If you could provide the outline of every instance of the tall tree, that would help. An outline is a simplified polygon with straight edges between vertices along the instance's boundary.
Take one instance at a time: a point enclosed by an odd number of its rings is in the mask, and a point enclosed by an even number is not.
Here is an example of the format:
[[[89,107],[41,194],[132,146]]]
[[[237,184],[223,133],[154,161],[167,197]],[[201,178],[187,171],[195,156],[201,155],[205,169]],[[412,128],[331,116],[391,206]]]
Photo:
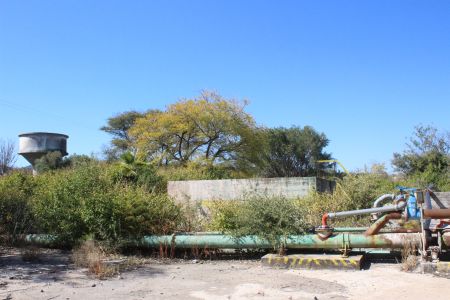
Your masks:
[[[233,100],[226,99],[214,92],[204,91],[200,96],[194,99],[185,99],[168,106],[165,111],[150,112],[143,118],[137,119],[135,124],[130,131],[130,135],[135,140],[139,155],[143,155],[162,164],[177,163],[181,164],[198,159],[204,159],[214,163],[222,163],[226,162],[234,164],[242,160],[255,160],[259,141],[258,129],[252,116],[244,111],[246,103]]]
[[[102,130],[110,134],[113,138],[111,142],[111,146],[104,151],[108,159],[118,159],[120,155],[128,151],[134,152],[132,148],[132,142],[131,138],[129,134],[129,130],[134,124],[137,118],[143,117],[146,114],[135,111],[128,111],[116,115],[108,119],[106,126],[101,127],[101,131]]]
[[[323,133],[319,133],[309,126],[303,128],[294,126],[290,128],[280,127],[266,130],[268,145],[265,154],[265,161],[266,165],[263,174],[269,177],[295,177],[313,175],[322,165],[316,163],[317,160],[323,160],[332,158],[329,153],[324,152],[324,148],[328,145],[329,141]]]
[[[450,180],[450,132],[440,132],[435,128],[431,126],[417,126],[410,140],[406,145],[406,149],[402,154],[398,153],[394,153],[392,163],[396,171],[403,173],[408,176],[414,176],[419,179],[420,184],[426,184],[433,183],[438,185],[444,183],[446,186]]]
[[[11,141],[7,140],[7,141],[0,140],[0,175],[3,175],[7,173],[12,168],[16,161],[17,157],[15,144]]]

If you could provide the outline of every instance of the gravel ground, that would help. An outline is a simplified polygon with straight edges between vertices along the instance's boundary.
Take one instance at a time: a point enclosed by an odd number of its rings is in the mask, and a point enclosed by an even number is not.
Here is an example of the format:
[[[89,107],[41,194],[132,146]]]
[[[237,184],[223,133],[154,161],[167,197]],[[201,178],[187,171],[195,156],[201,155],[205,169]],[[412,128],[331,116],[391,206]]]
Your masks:
[[[210,261],[188,260],[175,260],[163,261],[150,259],[142,266],[105,280],[99,280],[88,274],[86,269],[78,269],[69,263],[69,253],[56,250],[42,250],[38,261],[27,262],[23,260],[19,249],[9,249],[0,256],[0,299],[145,299],[363,299],[450,299],[450,280],[428,274],[408,273],[400,271],[400,266],[395,264],[372,264],[368,270],[357,271],[317,270],[297,270],[275,269],[261,266],[259,260],[216,260]]]

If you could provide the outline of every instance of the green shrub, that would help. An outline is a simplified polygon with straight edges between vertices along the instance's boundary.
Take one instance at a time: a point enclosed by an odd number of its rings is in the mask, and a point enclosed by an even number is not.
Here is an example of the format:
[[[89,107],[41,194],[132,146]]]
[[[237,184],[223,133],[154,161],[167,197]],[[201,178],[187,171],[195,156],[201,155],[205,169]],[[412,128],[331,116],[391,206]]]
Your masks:
[[[321,225],[321,220],[324,213],[329,212],[333,212],[351,210],[353,206],[350,199],[342,187],[338,185],[336,189],[333,193],[320,193],[312,191],[305,197],[295,200],[295,203],[298,210],[302,212],[306,223],[311,227],[315,227]],[[336,227],[343,226],[367,226],[370,222],[370,215],[362,215],[364,216],[349,217],[341,219],[334,219],[328,223],[332,226]]]
[[[179,208],[164,194],[158,194],[150,192],[144,187],[124,182],[115,182],[111,176],[111,166],[99,164],[89,164],[70,169],[60,170],[53,173],[48,173],[38,176],[40,184],[34,200],[34,210],[41,232],[57,235],[63,243],[72,244],[86,236],[101,241],[116,242],[129,237],[137,237],[146,234],[168,233],[175,230],[181,217]]]
[[[238,218],[240,211],[244,206],[242,201],[210,201],[202,203],[206,206],[210,213],[210,218],[207,229],[211,231],[218,231],[228,233],[238,230],[239,224]]]
[[[307,196],[297,200],[297,205],[300,210],[304,212],[305,218],[308,223],[316,226],[321,224],[321,218],[324,213],[368,208],[372,207],[374,201],[380,196],[387,193],[391,193],[395,192],[396,183],[391,180],[387,175],[372,173],[361,173],[357,174],[350,174],[341,179],[336,180],[336,189],[331,193],[319,193],[314,191],[310,192]],[[365,226],[370,224],[370,215],[362,215],[360,216],[351,217],[340,219],[336,219],[332,221],[333,226]]]
[[[174,232],[181,223],[183,218],[181,210],[166,194],[149,193],[144,189],[140,187],[120,186],[117,191],[116,198],[120,212],[121,231],[120,233],[122,237],[137,237],[145,235],[158,234],[166,234]]]
[[[205,207],[203,202],[191,201],[187,201],[180,204],[179,205],[181,212],[182,217],[180,218],[180,222],[178,230],[184,232],[199,232],[206,231],[210,229],[208,225],[209,223],[208,213],[205,211]]]
[[[267,240],[276,248],[281,248],[285,237],[292,234],[302,234],[307,227],[304,217],[301,211],[297,209],[294,201],[279,197],[251,197],[242,201],[217,202],[210,205],[212,216],[211,229],[221,231],[232,235],[238,238],[247,235],[255,235]]]
[[[368,208],[372,206],[375,199],[383,194],[395,192],[395,184],[388,176],[381,174],[364,173],[349,175],[338,181],[334,193],[320,193],[312,191],[305,197],[291,201],[281,198],[250,198],[245,201],[215,201],[206,204],[212,214],[208,229],[231,233],[235,235],[254,234],[267,238],[276,243],[277,236],[284,236],[288,233],[301,233],[303,229],[320,225],[322,216],[325,212],[332,212]],[[329,222],[334,226],[366,226],[371,223],[370,214],[333,220]]]
[[[110,170],[110,175],[113,181],[117,183],[122,183],[140,186],[151,192],[164,192],[166,189],[166,183],[163,179],[163,177],[157,174],[156,167],[151,163],[137,160],[133,154],[129,152],[125,152],[120,157],[120,161],[111,165]]]
[[[17,236],[24,233],[33,232],[34,226],[34,219],[31,211],[30,200],[34,193],[35,181],[31,175],[19,172],[13,172],[8,175],[0,177],[0,234],[6,234],[10,240],[14,242]]]
[[[62,153],[58,151],[54,151],[46,154],[40,158],[35,161],[34,169],[39,173],[49,172],[48,171],[64,168],[69,166],[70,165],[70,161],[66,159],[64,159]]]
[[[344,209],[348,210],[368,208],[372,206],[374,201],[380,196],[387,193],[391,193],[395,192],[396,183],[391,180],[387,175],[370,173],[361,173],[357,174],[352,174],[345,177],[337,183],[341,185],[343,190],[347,196],[348,200],[347,205]]]
[[[102,193],[98,191],[105,189],[99,179],[99,173],[100,171],[98,167],[88,166],[90,167],[62,170],[42,174],[36,177],[39,183],[33,203],[33,211],[38,222],[40,231],[44,233],[57,235],[61,241],[69,244],[73,243],[80,238],[88,233],[88,228],[85,221],[84,208],[87,204],[96,200],[92,199]]]

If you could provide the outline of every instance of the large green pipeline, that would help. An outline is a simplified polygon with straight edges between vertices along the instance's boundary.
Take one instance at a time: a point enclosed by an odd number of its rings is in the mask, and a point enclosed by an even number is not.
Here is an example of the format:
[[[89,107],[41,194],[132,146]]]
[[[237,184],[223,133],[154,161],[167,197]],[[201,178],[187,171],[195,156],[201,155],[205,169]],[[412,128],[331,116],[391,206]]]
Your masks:
[[[421,233],[383,233],[371,236],[366,236],[362,233],[334,233],[326,239],[321,239],[317,234],[292,235],[285,238],[281,241],[287,249],[338,249],[361,248],[381,248],[400,249],[409,244],[419,248],[421,245]],[[157,248],[161,245],[165,245],[183,249],[196,248],[248,249],[270,249],[274,246],[267,240],[254,236],[244,236],[240,238],[236,238],[232,236],[215,233],[201,233],[181,234],[146,236],[140,239],[129,240],[126,244],[129,246],[134,246],[152,248]],[[51,235],[28,235],[23,239],[27,242],[43,245],[51,245],[57,241],[56,237]]]
[[[316,234],[296,235],[292,235],[282,240],[282,242],[287,249],[333,249],[366,248],[381,248],[400,249],[409,244],[419,247],[421,243],[421,238],[420,233],[385,233],[371,236],[355,233],[337,233],[323,240]],[[176,248],[223,248],[238,249],[273,248],[273,245],[269,242],[256,236],[244,236],[240,238],[236,238],[228,235],[214,234],[177,234],[175,235],[147,236],[138,240],[129,241],[129,245],[152,248],[156,248],[162,245],[172,246]]]

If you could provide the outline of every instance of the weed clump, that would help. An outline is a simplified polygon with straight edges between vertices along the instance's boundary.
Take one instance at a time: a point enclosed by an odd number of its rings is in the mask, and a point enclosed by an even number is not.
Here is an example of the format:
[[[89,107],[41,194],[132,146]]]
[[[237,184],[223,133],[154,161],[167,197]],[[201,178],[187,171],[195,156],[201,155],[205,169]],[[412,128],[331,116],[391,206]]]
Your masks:
[[[100,279],[111,277],[119,273],[119,268],[115,265],[108,265],[105,261],[107,257],[106,253],[95,241],[89,240],[82,243],[79,247],[75,248],[72,252],[72,260],[76,267],[87,268],[89,273],[95,276]]]
[[[409,272],[414,271],[417,267],[419,263],[419,258],[417,255],[417,249],[414,243],[406,238],[404,245],[401,252],[402,259],[401,270]]]
[[[299,210],[294,201],[286,199],[282,197],[251,197],[242,201],[212,202],[210,206],[212,214],[211,229],[230,234],[238,239],[243,236],[250,235],[254,235],[266,240],[271,243],[274,248],[279,250],[283,248],[284,241],[287,236],[295,234],[301,234],[305,232],[308,226],[301,211]]]
[[[77,247],[73,249],[71,257],[72,261],[76,267],[87,268],[88,272],[99,279],[105,279],[119,274],[124,271],[136,268],[147,263],[147,260],[133,256],[122,257],[116,254],[112,253],[110,248],[104,247],[99,243],[93,240],[86,240]]]

